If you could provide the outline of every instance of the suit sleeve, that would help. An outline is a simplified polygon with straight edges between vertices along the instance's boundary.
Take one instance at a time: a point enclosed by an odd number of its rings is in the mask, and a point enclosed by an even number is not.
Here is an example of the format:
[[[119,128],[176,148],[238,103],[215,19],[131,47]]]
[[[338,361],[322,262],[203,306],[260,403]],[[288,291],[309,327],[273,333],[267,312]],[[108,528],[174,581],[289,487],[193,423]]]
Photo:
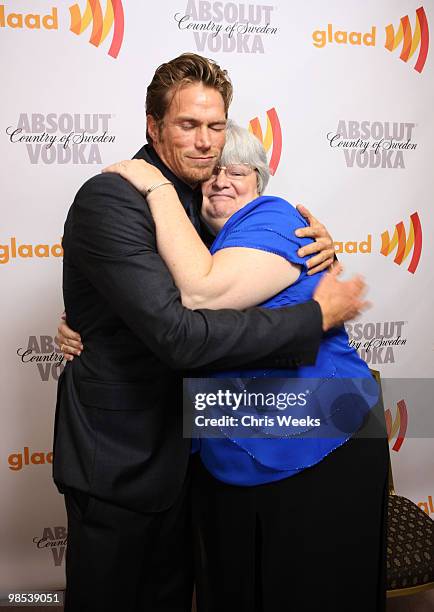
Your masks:
[[[106,174],[89,180],[79,192],[74,203],[73,230],[74,239],[69,250],[77,266],[136,336],[165,363],[176,369],[191,369],[207,367],[218,369],[266,362],[271,367],[291,367],[314,363],[322,335],[322,318],[319,304],[312,300],[303,304],[280,309],[251,308],[244,311],[230,310],[190,310],[183,307],[179,293],[166,266],[156,251],[155,230],[150,212],[139,193],[119,176]]]

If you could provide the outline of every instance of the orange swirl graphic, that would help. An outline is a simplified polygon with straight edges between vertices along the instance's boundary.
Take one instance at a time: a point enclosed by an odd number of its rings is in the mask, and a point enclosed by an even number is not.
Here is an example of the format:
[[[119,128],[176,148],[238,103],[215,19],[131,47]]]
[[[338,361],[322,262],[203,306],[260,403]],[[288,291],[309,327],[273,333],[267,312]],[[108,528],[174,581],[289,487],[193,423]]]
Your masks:
[[[394,51],[402,41],[402,47],[400,59],[406,62],[412,57],[419,46],[419,54],[414,69],[420,73],[422,72],[426,61],[429,45],[429,31],[427,18],[423,7],[419,7],[416,11],[416,17],[415,30],[413,35],[409,17],[405,16],[401,18],[399,27],[396,36],[392,23],[386,27],[386,37],[385,48],[390,51]]]
[[[408,423],[408,413],[405,401],[401,400],[397,402],[397,410],[395,419],[392,423],[392,417],[390,409],[385,410],[385,416],[387,432],[389,442],[393,439],[396,434],[398,434],[392,449],[397,452],[399,451],[404,441]]]
[[[89,41],[93,45],[97,47],[104,41],[113,27],[113,36],[110,48],[108,53],[112,58],[117,58],[122,44],[124,32],[124,14],[121,0],[107,0],[106,10],[103,18],[102,8],[99,0],[88,0],[83,16],[77,3],[69,8],[71,20],[70,31],[78,35],[82,34],[92,22],[92,30]]]
[[[415,273],[420,260],[422,249],[422,229],[419,216],[417,211],[410,216],[410,225],[407,239],[404,223],[402,221],[396,224],[392,240],[387,230],[381,234],[382,245],[380,251],[382,255],[387,256],[397,249],[394,260],[394,263],[401,265],[413,249],[412,257],[407,270],[411,273]]]
[[[249,131],[255,135],[262,143],[267,153],[270,150],[271,146],[273,147],[269,165],[271,175],[274,176],[280,161],[282,146],[282,133],[279,119],[275,108],[273,107],[267,111],[267,123],[266,132],[264,137],[259,119],[256,117],[249,122]]]

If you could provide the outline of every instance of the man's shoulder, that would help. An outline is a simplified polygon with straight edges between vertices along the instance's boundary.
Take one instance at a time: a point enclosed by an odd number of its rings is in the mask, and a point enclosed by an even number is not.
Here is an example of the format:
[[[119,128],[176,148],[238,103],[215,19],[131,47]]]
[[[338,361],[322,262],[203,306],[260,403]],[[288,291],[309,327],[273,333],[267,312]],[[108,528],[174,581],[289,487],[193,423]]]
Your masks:
[[[151,216],[145,198],[127,181],[117,174],[113,173],[104,173],[92,177],[83,184],[76,194],[70,210],[75,219],[90,215],[94,215],[107,217],[107,213],[110,211],[109,219],[117,219],[120,224],[132,218],[144,219]]]
[[[76,199],[81,199],[91,197],[104,197],[125,198],[143,199],[140,193],[126,180],[118,174],[110,172],[95,175],[86,181],[77,192]]]
[[[145,237],[145,230],[153,231],[152,217],[145,199],[130,183],[117,174],[113,173],[104,173],[92,177],[86,181],[78,191],[70,208],[65,223],[65,234],[69,231],[79,233],[83,235],[114,236],[126,231],[126,227],[131,232],[137,232]]]

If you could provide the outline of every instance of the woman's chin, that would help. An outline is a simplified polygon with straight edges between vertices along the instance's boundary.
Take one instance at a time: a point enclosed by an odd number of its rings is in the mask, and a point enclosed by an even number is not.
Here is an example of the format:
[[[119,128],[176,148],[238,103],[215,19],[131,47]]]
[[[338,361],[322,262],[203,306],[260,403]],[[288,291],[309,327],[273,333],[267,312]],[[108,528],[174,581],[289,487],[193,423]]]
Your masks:
[[[230,213],[226,213],[223,211],[217,211],[209,209],[205,211],[202,207],[202,217],[205,223],[214,234],[217,234],[218,232],[223,226],[230,217],[231,215]]]

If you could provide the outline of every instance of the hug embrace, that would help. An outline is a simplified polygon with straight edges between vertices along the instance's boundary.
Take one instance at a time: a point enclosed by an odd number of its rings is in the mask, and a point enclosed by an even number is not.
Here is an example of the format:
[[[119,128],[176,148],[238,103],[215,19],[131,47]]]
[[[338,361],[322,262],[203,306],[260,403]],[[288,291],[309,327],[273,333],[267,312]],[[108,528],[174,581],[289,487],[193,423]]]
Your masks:
[[[158,67],[146,93],[147,143],[133,159],[112,165],[83,185],[70,208],[65,225],[63,286],[66,320],[59,325],[58,342],[69,361],[59,381],[54,444],[54,479],[65,500],[68,517],[67,585],[65,607],[67,611],[104,610],[189,612],[195,583],[198,611],[276,612],[285,608],[309,612],[325,607],[338,612],[347,610],[380,612],[385,609],[385,511],[387,503],[388,449],[381,406],[367,390],[372,375],[350,345],[342,323],[355,317],[365,308],[363,279],[340,280],[330,234],[306,208],[294,208],[283,196],[266,194],[269,172],[265,151],[256,137],[227,119],[233,90],[228,75],[215,62],[194,54],[184,54]],[[272,377],[326,381],[341,379],[362,382],[322,405],[322,425],[306,436],[240,438],[225,430],[220,438],[183,438],[182,378],[204,374],[208,377],[263,380]]]

